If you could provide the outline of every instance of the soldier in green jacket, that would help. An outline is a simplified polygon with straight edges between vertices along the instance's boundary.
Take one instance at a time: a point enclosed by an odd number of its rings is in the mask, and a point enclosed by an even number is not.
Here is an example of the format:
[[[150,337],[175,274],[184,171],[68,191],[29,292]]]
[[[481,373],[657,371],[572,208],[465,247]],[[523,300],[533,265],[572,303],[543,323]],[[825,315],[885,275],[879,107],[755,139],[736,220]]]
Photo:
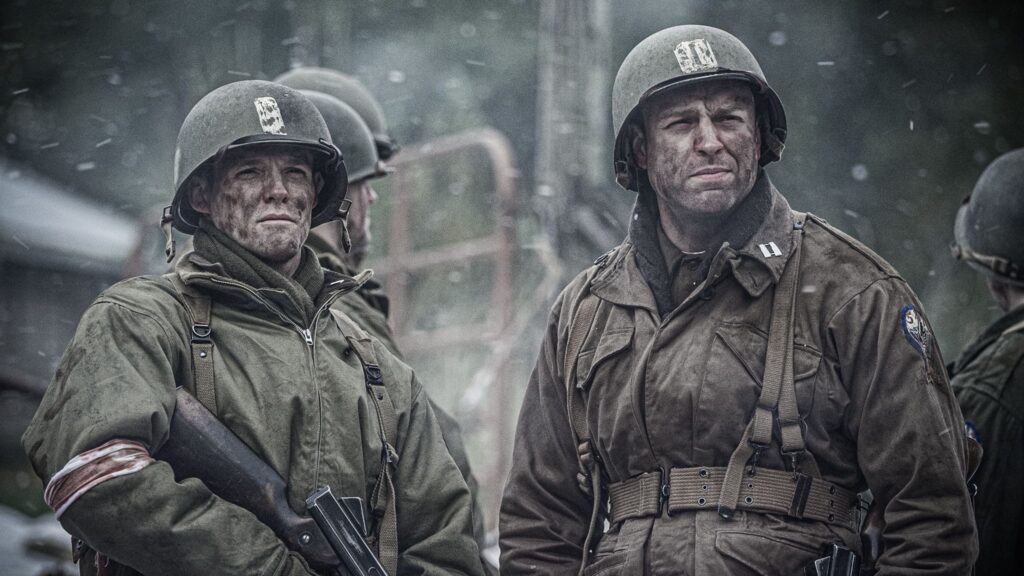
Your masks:
[[[1017,149],[997,158],[982,174],[969,198],[960,209],[956,219],[954,255],[984,274],[992,298],[1004,313],[968,346],[951,368],[952,382],[968,426],[985,448],[981,465],[974,479],[979,489],[974,502],[979,535],[980,553],[976,568],[979,575],[1024,573],[1024,149]]]
[[[82,562],[82,572],[107,571],[114,564],[147,575],[213,574],[326,575],[338,566],[314,566],[286,546],[250,512],[217,497],[195,478],[176,481],[171,467],[154,457],[168,438],[177,385],[193,393],[287,482],[287,502],[296,513],[304,510],[304,499],[317,487],[327,484],[340,496],[360,496],[367,505],[382,562],[391,574],[482,574],[471,530],[471,495],[443,443],[434,413],[413,373],[332,304],[358,285],[358,280],[323,268],[304,243],[310,228],[338,218],[347,186],[346,171],[322,117],[306,96],[281,85],[257,80],[224,85],[199,101],[182,124],[175,156],[175,195],[165,220],[194,238],[194,247],[168,276],[131,278],[105,291],[85,313],[55,377],[22,441],[38,475],[47,483],[46,498],[64,526],[89,552]],[[182,297],[186,292],[209,303],[208,321],[203,324]],[[376,363],[387,392],[378,396],[369,392],[369,366]],[[394,434],[389,436],[382,414],[393,414]],[[394,489],[379,489],[382,477],[391,481]]]
[[[345,159],[348,170],[349,189],[347,197],[352,203],[345,221],[333,222],[315,229],[306,242],[316,253],[323,267],[348,275],[355,275],[359,270],[371,245],[370,209],[377,199],[377,194],[372,185],[373,180],[387,176],[392,170],[385,163],[398,149],[394,139],[387,135],[387,127],[382,111],[373,96],[355,79],[330,69],[311,67],[301,67],[282,74],[276,80],[285,85],[302,90],[320,110]],[[360,326],[382,342],[397,356],[403,359],[388,320],[389,300],[380,283],[370,278],[349,296],[339,299],[335,305],[354,319]],[[482,551],[485,545],[483,515],[478,502],[479,486],[471,468],[458,422],[436,404],[432,404],[446,444],[473,495],[474,508],[473,521],[475,538]]]

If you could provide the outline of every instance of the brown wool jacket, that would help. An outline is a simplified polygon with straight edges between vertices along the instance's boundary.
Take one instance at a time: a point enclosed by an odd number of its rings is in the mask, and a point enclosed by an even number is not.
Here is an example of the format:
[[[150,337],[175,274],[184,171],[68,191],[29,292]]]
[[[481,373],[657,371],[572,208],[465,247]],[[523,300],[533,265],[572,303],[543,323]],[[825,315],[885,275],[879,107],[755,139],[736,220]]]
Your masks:
[[[577,382],[588,394],[587,422],[607,485],[661,469],[726,466],[749,421],[760,393],[774,289],[791,254],[795,215],[784,198],[761,176],[765,205],[742,245],[723,245],[710,260],[705,281],[679,306],[659,306],[656,286],[672,285],[646,277],[638,263],[661,259],[652,230],[658,217],[639,200],[629,238],[595,266],[580,274],[560,295],[552,309],[544,343],[522,405],[511,470],[503,498],[500,521],[502,574],[576,574],[592,503],[578,485],[576,448],[567,415],[563,367],[569,329],[568,310],[586,285],[600,301],[593,329],[583,342],[577,365]],[[966,487],[964,424],[916,296],[892,267],[861,244],[812,216],[804,226],[794,322],[794,384],[807,445],[824,479],[854,493],[870,488],[886,516],[885,550],[878,564],[881,574],[968,574],[977,553],[976,532]],[[711,504],[708,508],[614,522],[601,538],[585,574],[618,575],[797,574],[832,541],[861,548],[854,524],[841,525],[742,509],[725,521]],[[761,456],[759,467],[786,470],[776,443]],[[914,339],[905,324],[908,306],[913,306],[923,328]],[[766,257],[759,245],[774,242],[782,255]]]

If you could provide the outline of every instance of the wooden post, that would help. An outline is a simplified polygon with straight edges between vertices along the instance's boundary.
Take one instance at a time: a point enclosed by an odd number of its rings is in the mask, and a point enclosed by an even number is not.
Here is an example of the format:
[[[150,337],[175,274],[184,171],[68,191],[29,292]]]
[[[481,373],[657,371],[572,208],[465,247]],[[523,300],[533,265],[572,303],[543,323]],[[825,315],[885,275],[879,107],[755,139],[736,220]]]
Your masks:
[[[543,0],[540,7],[538,57],[538,86],[534,198],[545,230],[556,245],[556,251],[570,262],[593,257],[620,240],[618,232],[611,232],[599,225],[593,207],[605,202],[594,202],[614,187],[610,169],[609,108],[611,86],[610,57],[610,5],[608,0]],[[571,265],[565,268],[574,273],[576,267]]]

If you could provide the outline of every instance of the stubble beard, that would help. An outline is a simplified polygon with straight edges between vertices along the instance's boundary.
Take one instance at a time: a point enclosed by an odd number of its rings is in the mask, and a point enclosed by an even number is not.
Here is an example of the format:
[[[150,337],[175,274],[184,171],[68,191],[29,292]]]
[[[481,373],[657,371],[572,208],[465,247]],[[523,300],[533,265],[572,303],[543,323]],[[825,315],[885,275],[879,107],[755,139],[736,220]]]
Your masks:
[[[216,217],[212,219],[214,226],[233,239],[241,246],[269,264],[281,264],[287,262],[298,254],[309,232],[309,224],[296,229],[290,226],[286,229],[274,230],[285,225],[259,223],[253,210],[242,215],[230,210],[231,217]],[[299,212],[305,212],[304,208]]]
[[[668,169],[649,174],[651,185],[659,198],[659,203],[668,210],[675,221],[684,222],[693,219],[708,221],[727,218],[736,207],[748,196],[754,185],[757,174],[756,160],[753,156],[736,159],[732,181],[720,188],[688,189],[687,176],[710,162],[695,166],[689,165],[677,157],[669,164]]]

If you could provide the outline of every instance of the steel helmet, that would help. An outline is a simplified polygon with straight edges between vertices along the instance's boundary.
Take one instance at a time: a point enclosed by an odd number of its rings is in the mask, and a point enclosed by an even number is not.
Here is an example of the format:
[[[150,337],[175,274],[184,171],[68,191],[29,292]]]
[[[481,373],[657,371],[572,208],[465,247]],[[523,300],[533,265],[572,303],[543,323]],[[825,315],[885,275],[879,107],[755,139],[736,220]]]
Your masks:
[[[344,157],[348,175],[348,183],[353,183],[367,178],[382,177],[390,173],[386,165],[379,160],[374,140],[368,127],[355,110],[336,98],[320,92],[309,90],[298,90],[315,105],[325,120],[333,141]]]
[[[631,50],[619,68],[613,85],[612,106],[613,124],[615,132],[614,167],[617,182],[626,189],[636,191],[638,187],[626,126],[631,123],[641,121],[641,104],[655,94],[684,85],[711,80],[736,79],[752,84],[759,115],[766,114],[766,119],[758,119],[762,129],[760,162],[761,166],[780,159],[786,136],[786,116],[779,97],[769,86],[756,59],[739,39],[720,29],[699,25],[683,25],[664,29],[646,38]]]
[[[275,81],[297,89],[318,91],[337,98],[354,109],[368,126],[377,146],[379,159],[387,160],[399,150],[398,144],[388,133],[387,125],[382,108],[376,100],[360,81],[351,76],[330,69],[315,67],[300,67],[291,70],[277,77]]]
[[[983,172],[970,195],[961,206],[956,217],[954,228],[955,239],[952,249],[954,257],[991,276],[1017,286],[1024,286],[1024,147],[1007,153],[995,159]]]
[[[195,105],[185,119],[179,132],[174,160],[175,195],[165,219],[171,221],[176,228],[187,234],[193,234],[199,225],[199,214],[195,212],[187,195],[187,182],[203,164],[219,157],[227,151],[244,147],[274,144],[287,144],[306,148],[314,152],[314,169],[324,180],[313,209],[311,227],[340,217],[339,210],[347,190],[347,173],[339,151],[333,144],[328,127],[314,104],[297,90],[267,81],[247,80],[224,85],[210,92]]]

